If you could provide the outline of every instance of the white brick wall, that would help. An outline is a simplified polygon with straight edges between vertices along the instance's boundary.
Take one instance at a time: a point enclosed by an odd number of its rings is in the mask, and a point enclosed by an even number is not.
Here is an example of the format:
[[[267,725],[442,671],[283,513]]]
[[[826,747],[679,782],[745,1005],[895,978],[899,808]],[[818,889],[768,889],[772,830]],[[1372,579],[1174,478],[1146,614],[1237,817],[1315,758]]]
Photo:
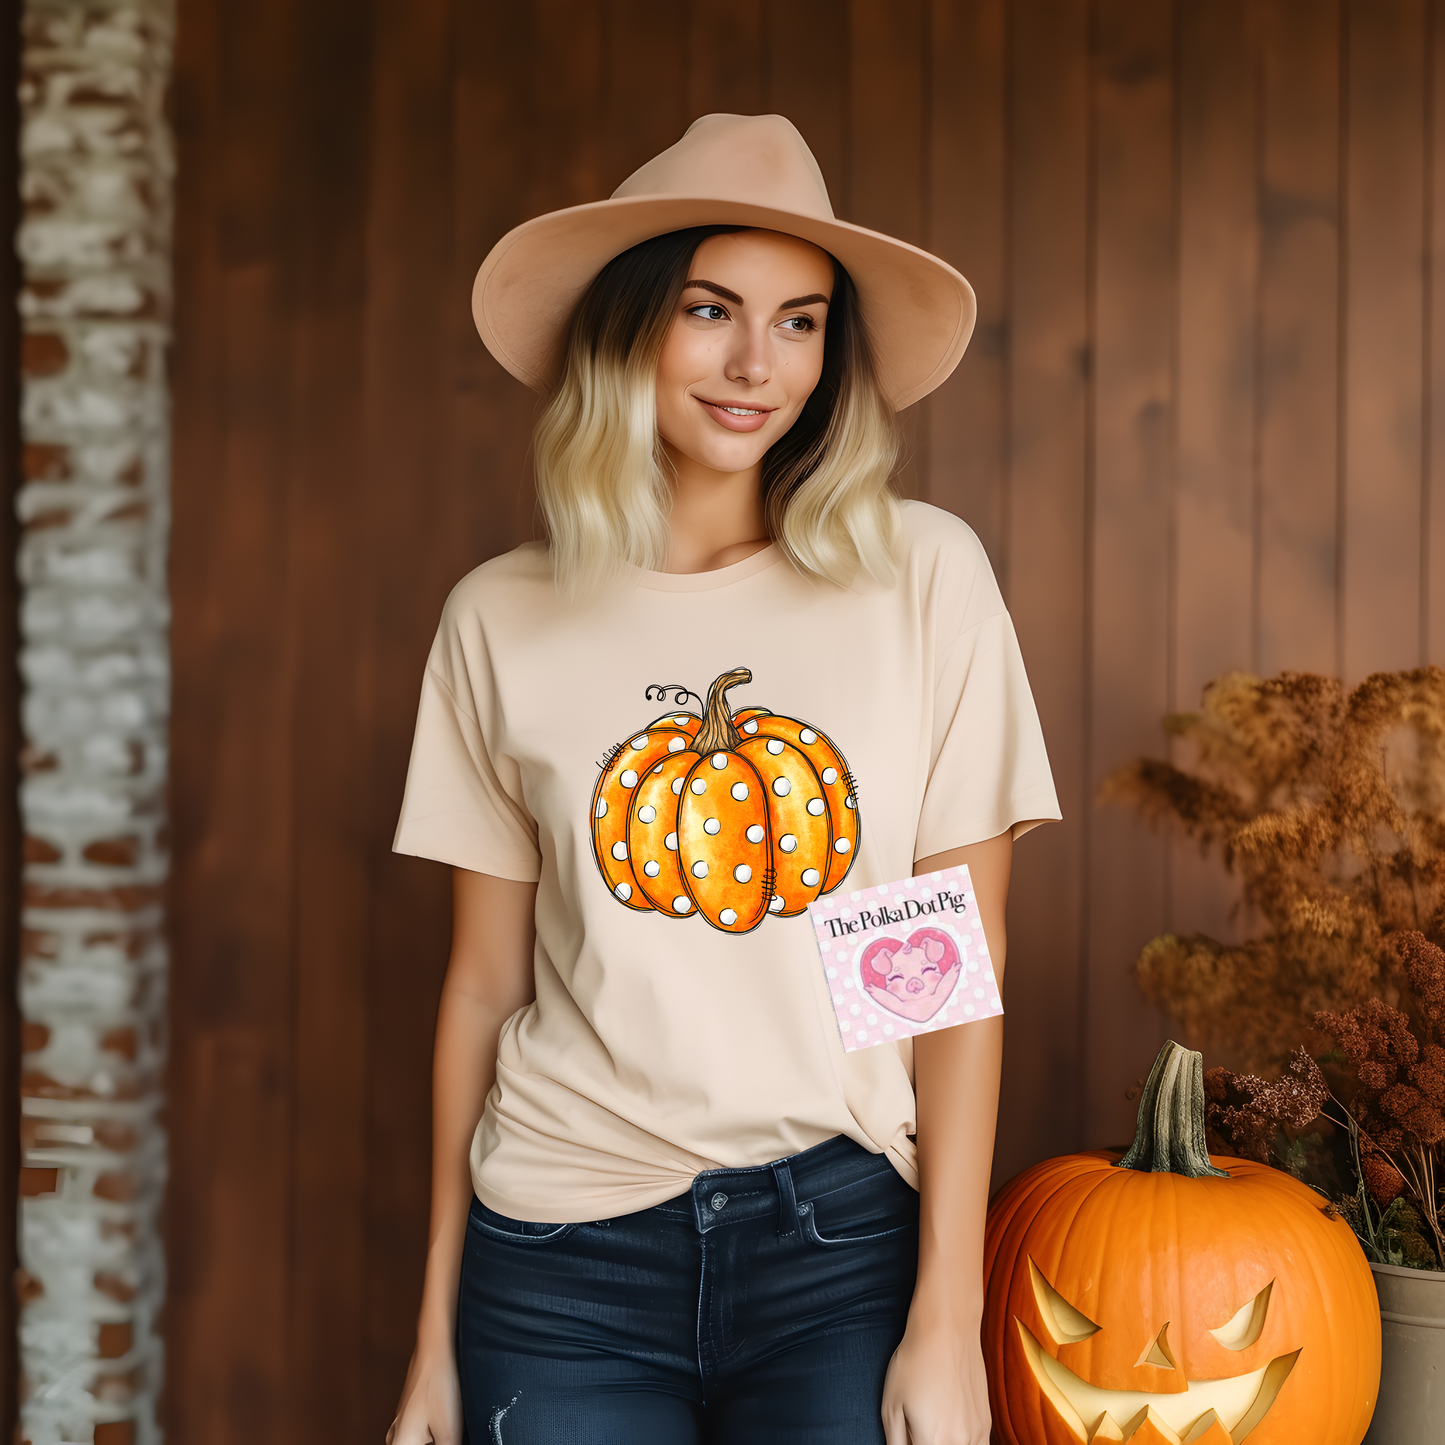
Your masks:
[[[158,1118],[165,1047],[166,954],[162,923],[166,836],[168,414],[164,353],[168,335],[171,148],[163,110],[173,31],[172,0],[26,0],[22,90],[22,221],[25,485],[20,493],[24,766],[21,803],[26,838],[21,1005],[24,1030],[21,1282],[22,1437],[33,1444],[153,1445],[163,1357],[156,1324],[164,1293],[164,1261],[158,1228],[167,1154]]]

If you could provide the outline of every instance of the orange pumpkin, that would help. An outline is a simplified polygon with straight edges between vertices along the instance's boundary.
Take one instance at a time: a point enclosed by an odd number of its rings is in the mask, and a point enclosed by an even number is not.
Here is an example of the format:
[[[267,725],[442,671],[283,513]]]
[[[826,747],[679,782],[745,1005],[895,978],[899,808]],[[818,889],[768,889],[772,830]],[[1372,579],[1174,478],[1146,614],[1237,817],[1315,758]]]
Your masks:
[[[810,902],[840,885],[852,866],[859,834],[856,789],[843,756],[826,736],[806,723],[753,706],[732,714],[726,702],[728,690],[752,679],[750,670],[741,667],[719,676],[710,688],[703,718],[681,711],[660,717],[610,752],[593,794],[591,830],[595,861],[614,898],[629,908],[681,919],[699,912],[712,926],[731,933],[749,932],[771,913],[785,917],[802,913]]]
[[[1380,1315],[1370,1270],[1348,1224],[1305,1185],[1264,1164],[1205,1153],[1202,1057],[1170,1042],[1160,1054],[1141,1100],[1138,1133],[1128,1154],[1091,1152],[1045,1161],[1008,1183],[990,1207],[985,1243],[986,1302],[982,1333],[996,1438],[1008,1445],[1068,1445],[1125,1440],[1147,1445],[1358,1445],[1370,1423],[1380,1379]]]

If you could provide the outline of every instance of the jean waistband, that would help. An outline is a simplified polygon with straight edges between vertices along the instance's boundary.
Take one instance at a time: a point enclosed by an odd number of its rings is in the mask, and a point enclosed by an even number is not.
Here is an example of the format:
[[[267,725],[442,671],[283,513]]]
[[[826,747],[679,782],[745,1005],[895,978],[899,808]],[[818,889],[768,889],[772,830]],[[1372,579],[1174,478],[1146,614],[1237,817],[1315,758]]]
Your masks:
[[[808,1199],[893,1169],[885,1155],[871,1153],[848,1137],[840,1135],[799,1153],[756,1167],[708,1170],[696,1176],[689,1191],[655,1208],[672,1216],[691,1216],[699,1232],[772,1215],[777,1218],[779,1235],[786,1236],[799,1230],[799,1213],[808,1209]]]

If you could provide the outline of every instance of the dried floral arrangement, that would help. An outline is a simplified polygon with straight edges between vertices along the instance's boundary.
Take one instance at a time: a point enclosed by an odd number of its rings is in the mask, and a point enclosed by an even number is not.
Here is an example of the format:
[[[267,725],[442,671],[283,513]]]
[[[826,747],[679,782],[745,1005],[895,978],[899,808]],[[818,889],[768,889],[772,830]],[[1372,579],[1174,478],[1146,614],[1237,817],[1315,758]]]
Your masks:
[[[1233,1053],[1279,1077],[1214,1068],[1205,1075],[1210,1149],[1275,1164],[1322,1191],[1346,1215],[1372,1260],[1429,1269],[1445,1267],[1445,885],[1445,672],[1433,668],[1374,676],[1347,695],[1333,679],[1289,672],[1265,681],[1235,673],[1209,686],[1199,713],[1166,719],[1166,730],[1192,743],[1199,762],[1193,772],[1146,759],[1111,776],[1104,794],[1177,826],[1207,849],[1216,846],[1265,926],[1260,936],[1237,946],[1201,936],[1157,938],[1135,964],[1140,984],[1186,1032],[1206,1046],[1228,1042]]]
[[[1373,997],[1390,998],[1401,983],[1390,939],[1406,929],[1445,945],[1445,671],[1429,668],[1372,676],[1348,694],[1336,680],[1290,671],[1264,680],[1239,672],[1208,686],[1198,712],[1165,718],[1165,731],[1186,742],[1198,761],[1189,771],[1164,761],[1140,760],[1112,774],[1101,792],[1213,850],[1241,881],[1244,900],[1264,924],[1257,937],[1230,945],[1200,934],[1155,938],[1135,963],[1143,993],[1168,1012],[1192,1048],[1226,1052],[1245,1068],[1278,1068],[1310,1035],[1317,1012],[1343,1013]]]

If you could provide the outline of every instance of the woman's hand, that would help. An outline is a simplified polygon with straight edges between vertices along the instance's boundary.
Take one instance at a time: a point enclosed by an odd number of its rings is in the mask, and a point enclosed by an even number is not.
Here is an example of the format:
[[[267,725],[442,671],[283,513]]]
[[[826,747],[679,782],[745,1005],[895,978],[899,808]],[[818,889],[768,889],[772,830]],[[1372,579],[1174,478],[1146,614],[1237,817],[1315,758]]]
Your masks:
[[[991,1419],[978,1324],[924,1326],[911,1317],[903,1338],[890,1363],[883,1388],[882,1413],[886,1445],[988,1445]]]
[[[426,1350],[419,1344],[412,1357],[396,1416],[386,1436],[386,1445],[462,1445],[462,1413],[457,1370],[453,1351],[449,1348],[433,1348]]]

